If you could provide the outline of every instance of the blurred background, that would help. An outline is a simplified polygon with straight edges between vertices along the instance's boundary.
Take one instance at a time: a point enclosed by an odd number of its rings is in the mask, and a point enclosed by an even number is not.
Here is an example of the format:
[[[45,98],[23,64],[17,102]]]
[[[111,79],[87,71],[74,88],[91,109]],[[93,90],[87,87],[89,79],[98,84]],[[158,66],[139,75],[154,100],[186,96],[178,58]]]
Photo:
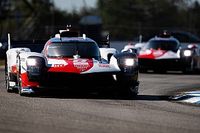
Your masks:
[[[189,32],[196,35],[200,35],[200,26],[199,22],[200,18],[200,1],[196,0],[0,0],[0,41],[7,40],[7,32],[11,33],[13,40],[29,40],[33,39],[38,40],[47,40],[60,29],[65,29],[67,25],[71,24],[74,28],[79,30],[82,32],[90,34],[90,36],[95,35],[94,37],[97,41],[102,36],[109,33],[111,37],[111,40],[133,40],[137,41],[139,36],[142,35],[144,40],[149,37],[162,30],[167,30]]]

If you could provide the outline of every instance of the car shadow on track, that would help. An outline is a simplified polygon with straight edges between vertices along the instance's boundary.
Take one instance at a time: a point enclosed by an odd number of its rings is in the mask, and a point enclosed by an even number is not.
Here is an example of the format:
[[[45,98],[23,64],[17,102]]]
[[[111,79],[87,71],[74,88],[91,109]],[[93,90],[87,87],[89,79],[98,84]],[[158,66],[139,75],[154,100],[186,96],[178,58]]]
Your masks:
[[[146,72],[140,72],[140,74],[144,74],[155,75],[159,74],[162,75],[200,75],[200,71],[191,72],[185,73],[184,73],[181,71],[173,71],[159,72],[148,71]]]
[[[139,95],[137,96],[136,96],[134,100],[140,100],[153,101],[168,101],[169,100],[171,96],[163,95]]]
[[[60,92],[47,92],[39,93],[33,96],[33,97],[42,98],[46,98],[63,99],[90,99],[107,100],[136,100],[153,101],[168,101],[170,96],[160,95],[143,95],[131,96],[121,95],[117,93],[105,92],[104,93],[98,92],[83,92],[85,93],[75,92],[62,91]]]

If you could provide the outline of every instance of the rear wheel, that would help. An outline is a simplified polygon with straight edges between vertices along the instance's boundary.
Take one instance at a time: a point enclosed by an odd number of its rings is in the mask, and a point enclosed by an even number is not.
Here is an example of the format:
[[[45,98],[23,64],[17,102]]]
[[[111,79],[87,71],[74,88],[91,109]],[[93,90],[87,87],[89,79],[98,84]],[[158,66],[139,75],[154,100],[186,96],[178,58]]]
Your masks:
[[[10,82],[10,77],[9,77],[9,73],[8,73],[7,65],[5,64],[5,81],[6,81],[6,90],[7,90],[7,92],[9,92],[10,93],[13,92],[13,88],[11,87],[9,82]],[[6,62],[5,62],[6,63]]]
[[[5,78],[7,79],[5,79],[6,83],[6,89],[8,93],[9,93],[13,92],[13,88],[11,87],[9,83],[9,78],[7,74]]]
[[[12,90],[9,83],[9,79],[7,65],[7,59],[5,59],[5,74],[6,88],[7,92],[10,92],[8,93],[12,92]]]

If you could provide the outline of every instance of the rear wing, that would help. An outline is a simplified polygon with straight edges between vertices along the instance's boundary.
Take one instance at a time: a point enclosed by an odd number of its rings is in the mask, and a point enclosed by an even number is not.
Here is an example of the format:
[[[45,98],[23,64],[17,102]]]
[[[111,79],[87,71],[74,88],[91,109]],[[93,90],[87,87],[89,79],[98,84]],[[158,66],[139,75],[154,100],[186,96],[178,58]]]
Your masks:
[[[8,49],[15,48],[25,47],[30,49],[32,52],[36,52],[41,53],[43,49],[46,42],[46,40],[16,40],[18,41],[14,40],[11,40],[11,37],[9,33],[8,35],[8,40],[7,42],[3,42],[2,45],[3,45],[0,49],[0,57],[1,59],[5,59],[6,57],[6,52]]]
[[[5,46],[5,49],[8,50],[12,48],[16,48],[25,47],[29,48],[32,52],[40,52],[42,51],[44,46],[46,42],[46,40],[16,40],[18,41],[14,40],[11,40],[11,37],[9,33],[8,34],[8,41],[7,46]],[[5,45],[7,44],[3,44]]]
[[[38,53],[42,52],[43,49],[46,42],[46,40],[24,40],[22,41],[11,41],[11,48],[15,48],[24,47],[28,48],[33,52],[40,52]]]

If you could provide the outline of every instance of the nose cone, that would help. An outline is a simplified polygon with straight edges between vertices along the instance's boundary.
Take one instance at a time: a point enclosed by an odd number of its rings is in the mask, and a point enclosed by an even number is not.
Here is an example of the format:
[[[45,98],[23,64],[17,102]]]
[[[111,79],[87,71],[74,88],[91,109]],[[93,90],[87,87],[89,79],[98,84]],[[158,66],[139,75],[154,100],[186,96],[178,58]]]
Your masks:
[[[79,73],[87,71],[93,67],[93,60],[91,59],[85,59],[77,58],[79,59],[73,58],[69,58],[71,59],[67,59],[53,60],[49,60],[49,65],[48,65],[49,67],[48,72],[64,72],[75,73]]]

